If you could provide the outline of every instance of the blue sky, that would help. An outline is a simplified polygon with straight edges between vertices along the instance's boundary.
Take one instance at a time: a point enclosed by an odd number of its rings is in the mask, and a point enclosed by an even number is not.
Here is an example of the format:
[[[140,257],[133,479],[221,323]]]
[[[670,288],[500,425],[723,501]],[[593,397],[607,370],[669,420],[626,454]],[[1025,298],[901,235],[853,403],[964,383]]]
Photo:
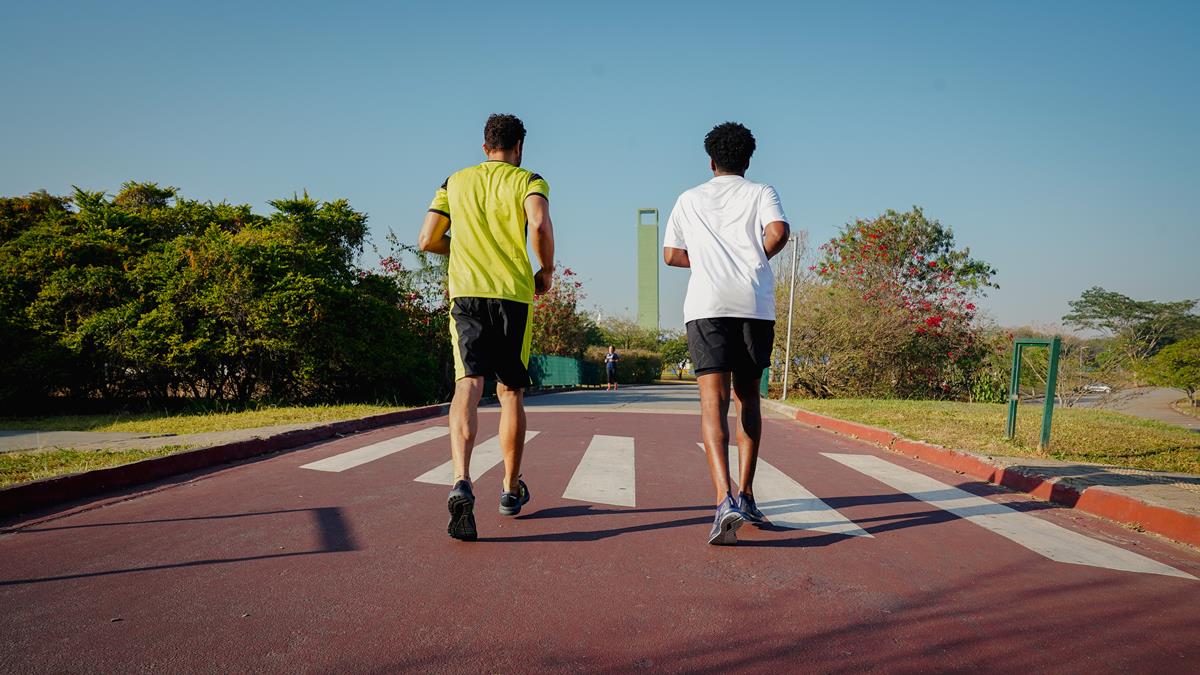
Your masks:
[[[701,138],[714,123],[737,119],[754,130],[760,145],[747,177],[776,185],[791,221],[819,244],[849,220],[916,205],[953,228],[960,242],[999,269],[1000,288],[980,304],[1001,324],[1056,323],[1083,289],[1098,285],[1140,298],[1169,300],[1200,296],[1200,11],[1198,3],[1015,2],[743,3],[206,3],[50,2],[9,5],[0,55],[6,86],[1,115],[0,195],[82,187],[115,191],[128,179],[180,186],[188,197],[248,203],[265,212],[267,200],[306,189],[317,198],[345,197],[368,214],[377,241],[390,227],[413,241],[433,190],[455,169],[480,160],[481,125],[489,112],[516,112],[529,127],[525,164],[550,180],[560,262],[582,273],[589,304],[611,313],[635,313],[635,212],[646,205],[667,212],[679,192],[709,177]],[[679,327],[686,271],[662,269],[661,315],[664,327]]]

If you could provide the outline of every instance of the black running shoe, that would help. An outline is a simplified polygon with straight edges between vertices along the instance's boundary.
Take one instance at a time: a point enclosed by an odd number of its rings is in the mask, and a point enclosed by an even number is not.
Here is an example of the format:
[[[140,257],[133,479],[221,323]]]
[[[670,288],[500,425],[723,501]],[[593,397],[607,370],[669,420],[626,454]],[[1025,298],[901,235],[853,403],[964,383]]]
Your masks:
[[[500,498],[499,513],[503,515],[514,516],[520,513],[522,506],[528,502],[530,498],[529,490],[523,480],[519,480],[519,492],[502,492]]]
[[[477,532],[475,520],[473,514],[474,498],[470,482],[464,480],[458,480],[450,492],[448,500],[448,507],[450,518],[447,530],[449,535],[454,538],[465,541],[473,541],[477,539]]]
[[[738,507],[747,521],[756,524],[765,524],[769,522],[765,516],[757,507],[753,496],[743,492],[739,493],[738,502]]]
[[[728,495],[717,508],[713,526],[710,532],[708,543],[714,545],[733,545],[737,543],[736,531],[745,521],[743,514],[739,511],[737,503]]]

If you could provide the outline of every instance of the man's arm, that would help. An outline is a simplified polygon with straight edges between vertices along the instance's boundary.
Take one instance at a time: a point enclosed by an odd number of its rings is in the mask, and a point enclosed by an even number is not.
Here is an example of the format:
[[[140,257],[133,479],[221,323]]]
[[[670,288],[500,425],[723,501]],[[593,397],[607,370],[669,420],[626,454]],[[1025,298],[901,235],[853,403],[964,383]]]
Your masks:
[[[764,234],[764,249],[768,259],[772,258],[784,249],[788,240],[790,233],[790,225],[786,222],[777,220],[767,224]]]
[[[539,294],[549,291],[553,283],[554,261],[554,240],[553,225],[550,214],[548,201],[542,194],[530,194],[524,201],[531,245],[540,265],[540,269],[534,274],[535,292]]]
[[[418,247],[422,251],[443,255],[450,255],[450,239],[447,235],[451,224],[450,219],[444,214],[434,211],[428,211],[418,238]]]
[[[664,262],[669,266],[685,268],[690,268],[690,261],[687,250],[673,247],[664,246],[663,252]]]

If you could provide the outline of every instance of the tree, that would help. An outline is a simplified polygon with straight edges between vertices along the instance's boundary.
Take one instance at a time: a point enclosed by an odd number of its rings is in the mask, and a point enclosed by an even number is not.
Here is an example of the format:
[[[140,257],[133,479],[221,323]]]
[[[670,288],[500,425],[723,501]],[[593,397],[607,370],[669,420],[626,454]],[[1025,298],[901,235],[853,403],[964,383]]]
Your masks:
[[[1062,318],[1066,324],[1103,333],[1113,338],[1112,352],[1130,367],[1136,369],[1139,363],[1163,347],[1200,330],[1200,317],[1192,313],[1198,300],[1167,302],[1136,300],[1122,294],[1096,286],[1082,292],[1080,299],[1068,302],[1072,310]]]
[[[601,346],[607,346],[611,345],[622,350],[639,349],[647,351],[657,352],[659,347],[661,335],[659,331],[643,328],[630,318],[623,316],[611,316],[605,318],[599,325],[602,341]]]
[[[934,398],[969,397],[977,384],[973,379],[986,350],[980,344],[975,299],[994,286],[994,267],[972,257],[969,248],[958,248],[951,230],[916,208],[903,213],[890,210],[873,219],[846,224],[839,235],[820,247],[818,262],[800,274],[793,317],[793,362],[789,370],[796,374],[795,385],[813,396],[889,396]],[[777,306],[787,308],[787,285],[777,286]],[[781,346],[787,330],[777,331]]]
[[[561,356],[580,357],[586,349],[590,323],[590,319],[578,309],[578,304],[584,297],[581,282],[576,279],[578,275],[568,267],[556,270],[551,290],[535,297],[533,305],[532,349],[535,353]]]
[[[1187,395],[1189,402],[1193,407],[1197,405],[1196,393],[1200,388],[1200,335],[1196,335],[1165,347],[1147,361],[1143,369],[1144,375],[1150,383],[1182,390]]]

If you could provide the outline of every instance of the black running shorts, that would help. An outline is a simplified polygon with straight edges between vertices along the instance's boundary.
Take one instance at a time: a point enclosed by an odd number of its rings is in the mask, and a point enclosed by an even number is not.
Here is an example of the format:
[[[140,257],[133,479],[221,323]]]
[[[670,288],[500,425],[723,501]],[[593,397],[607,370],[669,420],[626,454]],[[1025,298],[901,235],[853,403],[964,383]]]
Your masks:
[[[452,298],[450,327],[455,364],[455,380],[471,376],[494,377],[510,388],[525,388],[531,384],[528,372],[532,313],[528,304],[502,299],[470,297]]]
[[[730,372],[740,378],[759,378],[765,368],[769,367],[774,339],[774,320],[720,317],[699,319],[687,322],[686,330],[689,353],[695,366],[695,374],[699,376],[719,372]]]

